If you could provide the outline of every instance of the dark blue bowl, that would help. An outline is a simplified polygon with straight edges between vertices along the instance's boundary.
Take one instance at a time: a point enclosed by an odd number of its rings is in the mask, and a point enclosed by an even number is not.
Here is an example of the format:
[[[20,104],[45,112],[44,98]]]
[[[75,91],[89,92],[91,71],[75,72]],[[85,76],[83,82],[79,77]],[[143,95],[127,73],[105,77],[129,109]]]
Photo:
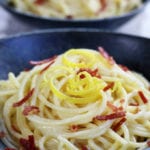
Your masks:
[[[31,33],[8,38],[0,40],[0,79],[6,79],[9,71],[14,72],[16,75],[25,68],[30,68],[29,61],[32,60],[39,60],[51,57],[51,56],[59,54],[70,48],[88,48],[97,49],[98,46],[102,46],[115,58],[117,62],[123,64],[127,66],[131,69],[142,73],[146,77],[150,80],[150,70],[149,72],[150,64],[150,39],[143,38],[120,34],[111,33],[107,32],[100,32],[99,30],[73,29],[57,30],[48,30]],[[0,150],[4,149],[4,145],[0,142]]]
[[[39,60],[58,54],[62,53],[66,50],[70,48],[88,48],[97,49],[98,46],[102,46],[120,63],[126,65],[130,68],[134,70],[143,73],[150,81],[150,74],[149,70],[150,66],[150,39],[143,38],[120,34],[106,32],[102,32],[98,30],[93,29],[68,29],[60,30],[57,29],[53,30],[48,30],[31,33],[8,38],[0,40],[0,78],[7,78],[7,74],[11,71],[17,74],[25,68],[29,68],[30,66],[28,62],[31,60]]]
[[[143,0],[143,5],[139,8],[135,9],[132,11],[126,14],[120,16],[112,17],[104,19],[95,19],[87,20],[89,19],[79,20],[62,19],[52,18],[46,18],[34,15],[35,14],[31,14],[18,11],[12,7],[9,6],[7,0],[0,0],[0,4],[7,10],[21,20],[37,28],[47,28],[45,29],[52,28],[66,28],[70,27],[74,28],[80,28],[84,27],[89,28],[108,29],[115,29],[125,23],[132,18],[138,14],[143,10],[146,5],[148,0]]]

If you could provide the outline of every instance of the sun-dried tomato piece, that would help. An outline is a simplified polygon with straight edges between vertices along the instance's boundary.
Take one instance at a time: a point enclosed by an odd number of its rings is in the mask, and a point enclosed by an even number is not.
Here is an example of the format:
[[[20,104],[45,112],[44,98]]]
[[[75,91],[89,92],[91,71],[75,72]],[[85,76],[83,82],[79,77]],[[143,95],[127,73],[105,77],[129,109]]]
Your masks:
[[[107,5],[107,4],[106,0],[99,0],[100,5],[101,7],[97,10],[95,14],[98,15],[106,9]]]
[[[26,115],[33,114],[38,114],[40,111],[38,107],[34,106],[25,106],[23,111],[23,115],[28,116]]]
[[[41,74],[47,70],[55,61],[54,60],[52,61],[44,68],[40,71],[40,75]]]
[[[42,65],[42,64],[50,62],[56,59],[57,57],[58,56],[53,56],[53,57],[39,61],[30,61],[29,63],[32,65]]]
[[[25,97],[19,101],[13,104],[13,107],[18,107],[25,103],[25,102],[29,100],[29,98],[33,95],[34,91],[34,87],[31,91],[29,91]]]
[[[117,131],[126,120],[126,118],[122,118],[116,125],[115,123],[115,127],[114,125],[112,129],[115,131]]]
[[[122,70],[126,72],[129,71],[129,68],[121,64],[119,64],[119,66]]]
[[[20,138],[20,140],[19,141],[23,149],[24,147],[24,150],[38,150],[38,149],[35,145],[34,136],[33,135],[29,135],[28,138],[29,139]]]
[[[102,47],[98,47],[98,49],[101,55],[108,61],[110,65],[114,65],[116,63],[112,56],[109,55]]]
[[[28,72],[32,69],[26,68],[24,68],[25,73],[26,72]]]
[[[4,133],[6,132],[0,131],[0,138],[4,138],[6,134]]]
[[[73,19],[73,16],[71,15],[67,15],[66,18],[69,19]]]
[[[87,146],[83,145],[81,146],[81,150],[88,150]]]
[[[144,104],[145,102],[145,104],[148,103],[148,100],[145,96],[142,91],[138,91],[138,93],[140,97]]]
[[[116,112],[123,111],[123,107],[122,106],[118,107],[117,107],[110,102],[108,100],[107,105],[110,109],[112,109],[113,112]]]
[[[102,121],[115,119],[125,117],[126,113],[123,111],[114,113],[108,115],[96,116],[94,119]]]
[[[126,101],[123,99],[121,99],[120,102],[122,104]]]
[[[103,91],[105,91],[105,92],[113,87],[115,83],[113,82],[109,83],[106,87],[104,87]]]
[[[87,72],[93,77],[101,78],[100,74],[98,73],[98,69],[97,68],[93,70],[92,70],[89,68],[80,68],[78,72],[77,73],[78,75],[81,71],[82,72],[86,71]],[[85,76],[84,75],[80,75],[80,77],[82,80]]]
[[[118,110],[118,107],[117,107],[110,102],[107,102],[107,106],[113,110],[115,112],[119,111]]]
[[[13,125],[11,126],[14,131],[16,132],[20,132],[16,125]]]
[[[79,127],[78,125],[71,125],[70,128],[71,131],[74,132],[78,131]]]
[[[11,148],[6,148],[3,150],[15,150],[17,149]]]
[[[105,10],[107,6],[107,4],[106,0],[99,0],[101,5],[101,7],[100,12]]]
[[[148,147],[150,147],[150,140],[148,141],[147,142]]]
[[[35,0],[35,2],[33,3],[40,5],[44,4],[45,0]]]
[[[139,104],[137,103],[131,103],[128,105],[133,106],[139,106]]]

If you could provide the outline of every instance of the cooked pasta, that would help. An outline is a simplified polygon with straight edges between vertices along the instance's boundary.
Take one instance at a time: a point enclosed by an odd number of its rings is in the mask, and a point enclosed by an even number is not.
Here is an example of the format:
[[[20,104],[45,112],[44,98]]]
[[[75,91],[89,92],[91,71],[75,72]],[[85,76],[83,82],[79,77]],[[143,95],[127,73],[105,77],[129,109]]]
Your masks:
[[[72,19],[97,18],[104,18],[112,16],[116,16],[124,14],[140,6],[142,2],[142,0],[10,0],[10,1],[18,10],[35,14],[41,16],[45,17],[64,18]]]
[[[8,147],[16,149],[22,148],[24,150],[90,150],[142,150],[150,146],[150,90],[150,84],[143,76],[130,70],[125,66],[117,64],[115,61],[103,48],[99,47],[99,51],[96,51],[88,49],[71,49],[60,55],[41,61],[30,61],[30,64],[35,66],[30,70],[21,72],[17,77],[12,73],[9,73],[8,80],[0,80],[0,117],[1,123],[0,130],[2,140]]]

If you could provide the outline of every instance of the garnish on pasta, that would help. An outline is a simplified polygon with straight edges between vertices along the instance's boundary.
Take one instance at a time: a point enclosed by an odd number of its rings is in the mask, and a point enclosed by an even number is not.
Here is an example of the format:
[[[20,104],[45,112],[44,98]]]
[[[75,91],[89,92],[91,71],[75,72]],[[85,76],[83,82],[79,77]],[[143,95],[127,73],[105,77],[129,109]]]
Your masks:
[[[120,149],[129,150],[144,149],[150,146],[150,93],[149,89],[150,85],[148,81],[140,74],[132,71],[124,65],[117,64],[117,63],[103,48],[99,47],[97,51],[89,49],[71,49],[60,55],[40,61],[30,61],[30,64],[34,66],[31,70],[23,71],[16,77],[13,73],[9,73],[8,80],[0,80],[0,117],[1,121],[0,128],[0,137],[5,144],[11,149],[36,150],[80,150],[89,149],[93,150],[102,149],[106,150],[110,149],[115,150]]]
[[[121,15],[131,11],[136,8],[140,7],[142,3],[142,0],[9,0],[10,4],[14,6],[17,10],[33,14],[44,17],[58,18],[77,19],[83,19],[102,18],[106,18],[108,17]]]

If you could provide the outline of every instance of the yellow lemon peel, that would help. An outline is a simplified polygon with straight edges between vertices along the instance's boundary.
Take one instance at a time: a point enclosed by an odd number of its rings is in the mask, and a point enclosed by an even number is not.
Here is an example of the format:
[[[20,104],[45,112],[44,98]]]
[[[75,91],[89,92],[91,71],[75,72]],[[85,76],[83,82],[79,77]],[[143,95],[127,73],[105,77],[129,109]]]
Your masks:
[[[71,49],[65,53],[62,58],[63,63],[67,66],[75,68],[76,67],[80,68],[84,68],[87,67],[85,68],[92,67],[95,63],[95,55],[89,51],[81,49],[75,50],[76,49]],[[72,58],[77,58],[75,59]]]
[[[100,90],[104,88],[105,84],[105,82],[104,81],[99,79],[95,77],[92,77],[89,73],[85,72],[84,71],[85,78],[83,79],[78,79],[80,78],[80,74],[76,75],[72,78],[67,81],[62,88],[63,89],[58,89],[54,82],[57,79],[55,78],[51,78],[49,84],[52,91],[59,99],[68,101],[75,104],[84,104],[96,101],[98,99],[100,99],[101,95],[101,94]]]
[[[55,96],[61,100],[76,104],[85,104],[97,101],[97,100],[101,100],[101,90],[106,86],[106,82],[99,78],[90,74],[90,72],[86,71],[86,69],[80,72],[77,71],[82,68],[92,68],[96,63],[97,62],[102,62],[98,60],[101,59],[104,61],[104,58],[98,52],[94,52],[94,53],[89,50],[77,49],[78,50],[72,49],[62,55],[61,59],[58,61],[62,61],[62,65],[55,66],[50,68],[45,72],[43,76],[44,84],[45,86],[49,87],[54,95]],[[118,86],[114,88],[112,92],[118,88]],[[57,84],[60,83],[62,84]]]

